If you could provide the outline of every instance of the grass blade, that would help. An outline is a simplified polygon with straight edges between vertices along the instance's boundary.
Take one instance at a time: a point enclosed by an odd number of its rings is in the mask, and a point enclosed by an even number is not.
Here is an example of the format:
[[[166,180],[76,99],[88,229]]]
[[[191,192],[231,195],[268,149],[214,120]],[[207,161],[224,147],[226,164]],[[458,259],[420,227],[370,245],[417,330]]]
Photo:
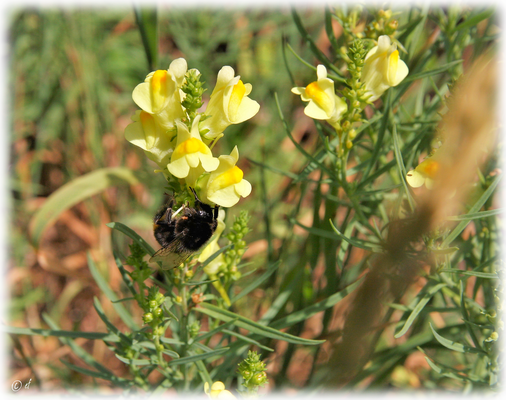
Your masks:
[[[97,268],[89,253],[87,255],[89,268],[91,273],[97,284],[101,290],[108,298],[112,303],[114,308],[120,317],[130,329],[134,330],[138,330],[139,328],[133,320],[129,311],[118,301],[119,299],[100,273]]]
[[[47,227],[53,223],[61,213],[87,198],[97,194],[112,186],[134,185],[142,181],[136,172],[124,167],[116,167],[99,169],[75,179],[64,185],[50,195],[42,206],[34,215],[29,225],[28,232],[30,241],[33,246],[37,248],[43,233]]]
[[[303,339],[277,330],[271,327],[265,326],[227,310],[222,309],[209,303],[204,302],[194,310],[208,315],[214,318],[227,322],[236,318],[237,320],[234,325],[247,330],[255,334],[273,339],[285,341],[290,343],[308,345],[315,345],[323,343],[325,341],[319,340]]]

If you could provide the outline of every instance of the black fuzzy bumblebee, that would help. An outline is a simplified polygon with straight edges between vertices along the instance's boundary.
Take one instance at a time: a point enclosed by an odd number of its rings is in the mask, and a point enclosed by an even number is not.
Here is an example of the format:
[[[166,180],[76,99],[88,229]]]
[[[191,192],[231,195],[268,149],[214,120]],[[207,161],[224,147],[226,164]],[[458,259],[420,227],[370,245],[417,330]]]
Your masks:
[[[154,218],[154,236],[158,242],[162,247],[151,257],[150,262],[162,261],[162,269],[171,269],[178,266],[182,263],[189,257],[203,247],[206,242],[211,238],[216,229],[219,206],[217,205],[213,208],[199,200],[194,189],[190,188],[195,197],[195,208],[183,205],[183,215],[178,218],[173,218],[172,214],[173,212],[172,207],[174,200],[172,199],[166,208],[157,213]]]

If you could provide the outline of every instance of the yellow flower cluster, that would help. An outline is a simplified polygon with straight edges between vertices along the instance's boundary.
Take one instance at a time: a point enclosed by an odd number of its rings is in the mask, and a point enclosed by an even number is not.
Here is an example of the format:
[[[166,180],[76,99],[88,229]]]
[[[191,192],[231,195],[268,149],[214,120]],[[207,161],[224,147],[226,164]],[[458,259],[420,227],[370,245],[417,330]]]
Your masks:
[[[168,70],[159,70],[149,73],[145,80],[134,89],[132,96],[135,103],[141,108],[132,118],[133,122],[125,130],[125,136],[128,141],[144,150],[146,156],[157,164],[166,177],[172,176],[185,182],[188,187],[194,187],[199,193],[200,199],[206,203],[217,204],[223,207],[230,207],[236,204],[240,198],[248,196],[251,191],[251,184],[243,178],[243,171],[236,165],[240,155],[236,146],[229,155],[213,156],[210,145],[223,136],[223,132],[229,125],[241,123],[253,117],[259,110],[259,104],[248,97],[252,89],[251,84],[243,83],[231,67],[225,66],[219,71],[216,85],[211,95],[209,103],[204,113],[195,117],[191,126],[187,123],[190,119],[186,109],[182,104],[186,95],[181,89],[187,76],[187,61],[181,57],[171,63]]]

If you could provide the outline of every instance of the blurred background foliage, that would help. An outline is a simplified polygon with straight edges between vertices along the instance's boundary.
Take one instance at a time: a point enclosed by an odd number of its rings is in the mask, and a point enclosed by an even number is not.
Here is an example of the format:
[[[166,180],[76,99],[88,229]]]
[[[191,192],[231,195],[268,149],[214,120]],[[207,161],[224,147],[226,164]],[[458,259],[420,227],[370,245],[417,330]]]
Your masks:
[[[54,9],[19,9],[10,16],[10,77],[11,147],[9,177],[11,200],[9,231],[10,263],[6,279],[10,291],[9,324],[20,327],[45,328],[41,315],[46,312],[63,330],[106,331],[93,308],[93,296],[103,297],[88,269],[88,251],[114,291],[121,292],[121,278],[112,255],[111,230],[104,224],[116,220],[132,228],[155,247],[151,218],[164,200],[164,176],[152,174],[155,167],[139,150],[124,139],[124,130],[137,108],[131,97],[132,90],[150,71],[133,10]],[[322,172],[316,169],[307,179],[299,179],[299,172],[310,164],[287,136],[280,113],[290,122],[292,138],[311,155],[321,148],[321,127],[302,114],[304,105],[290,91],[295,76],[297,85],[305,85],[314,80],[314,72],[295,57],[283,44],[287,43],[300,58],[317,65],[310,43],[302,36],[289,9],[184,9],[164,7],[158,8],[158,58],[152,61],[156,68],[166,69],[172,60],[182,56],[205,77],[209,95],[220,67],[230,64],[243,81],[254,86],[250,97],[262,104],[258,116],[238,126],[230,126],[217,145],[217,153],[226,154],[237,144],[241,156],[239,165],[254,188],[252,194],[231,211],[231,215],[247,209],[251,215],[247,259],[260,274],[270,261],[282,259],[279,269],[265,284],[240,300],[237,306],[245,317],[257,320],[270,309],[270,320],[307,307],[349,285],[369,266],[369,254],[340,240],[324,222],[330,218],[345,224],[353,208],[337,189],[329,194],[322,187]],[[440,75],[421,78],[402,101],[403,144],[421,132],[407,163],[415,167],[419,156],[429,149],[441,104],[441,90],[463,72],[463,63],[448,64],[464,55],[464,66],[480,55],[496,37],[495,26],[489,12],[464,29],[444,29],[443,17],[452,13],[440,7],[432,11],[415,7],[400,17],[401,35],[408,54],[400,53],[414,74],[444,66]],[[416,345],[426,344],[441,351],[442,347],[427,328],[429,310],[415,328],[419,334],[414,341],[393,340],[393,328],[379,340],[379,350],[372,364],[350,384],[359,387],[443,387],[454,389],[462,386],[435,374]],[[10,381],[32,379],[46,390],[108,384],[67,369],[58,359],[62,358],[78,364],[78,358],[54,337],[11,335]],[[55,224],[46,229],[35,252],[27,234],[31,219],[50,194],[68,182],[100,168],[126,166],[145,178],[140,184],[112,186],[62,212]],[[271,386],[301,388],[322,378],[314,372],[329,361],[330,348],[313,349],[279,342],[267,360]],[[316,46],[333,62],[337,50],[328,34],[329,25],[338,38],[343,31],[337,18],[332,18],[321,8],[299,10],[298,16]],[[346,300],[321,316],[294,325],[289,332],[304,337],[332,339],[347,307]],[[126,373],[126,368],[101,341],[75,340],[119,377]],[[377,196],[371,193],[360,200],[367,215],[386,215],[388,207],[400,200],[394,195]],[[368,240],[367,232],[355,219],[345,234]],[[492,217],[476,225],[477,233],[485,227],[495,234],[496,220]],[[408,291],[406,305],[425,285],[419,282]],[[480,13],[465,9],[456,21],[468,21]],[[445,359],[452,369],[465,362],[451,354]],[[397,319],[408,317],[410,309],[397,305]],[[115,234],[115,245],[126,250],[127,240]],[[394,171],[388,184],[400,186],[399,174]],[[490,180],[475,190],[477,199],[490,185]],[[444,327],[442,314],[431,313],[432,318]],[[106,314],[121,327],[109,304]],[[466,231],[464,243],[470,244],[475,232]],[[387,163],[388,146],[380,155],[382,165]],[[366,140],[357,146],[369,152],[371,143]],[[404,93],[412,83],[407,81],[396,93]],[[327,265],[339,266],[332,273],[324,272]],[[132,309],[133,317],[140,321],[141,311]],[[433,308],[446,306],[443,296]],[[251,276],[238,282],[245,287]],[[398,347],[400,353],[387,351]],[[493,170],[491,164],[484,175]],[[366,132],[373,139],[376,133]]]

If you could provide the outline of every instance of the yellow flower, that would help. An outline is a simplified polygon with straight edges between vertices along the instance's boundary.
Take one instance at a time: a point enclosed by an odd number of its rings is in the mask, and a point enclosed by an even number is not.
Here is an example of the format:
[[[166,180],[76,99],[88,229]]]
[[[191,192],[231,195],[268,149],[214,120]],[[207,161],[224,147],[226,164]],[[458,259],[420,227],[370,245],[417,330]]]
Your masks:
[[[379,98],[389,87],[393,87],[399,84],[407,75],[409,71],[405,63],[400,59],[396,44],[392,44],[389,36],[383,35],[378,38],[378,45],[372,48],[365,57],[365,64],[362,71],[361,80],[365,85],[367,92],[370,96],[368,100],[372,102]]]
[[[175,120],[185,118],[185,111],[181,104],[182,97],[182,93],[179,89],[182,85],[187,68],[186,60],[180,58],[173,61],[170,65],[168,70],[160,70],[154,71],[148,74],[144,82],[136,86],[133,92],[132,97],[135,103],[143,110],[154,115],[154,117],[160,125],[168,129],[172,128]]]
[[[181,179],[189,177],[191,171],[199,175],[188,179],[195,181],[198,176],[204,171],[208,172],[213,171],[219,166],[219,160],[213,156],[210,149],[201,139],[198,127],[200,116],[197,116],[194,121],[190,132],[185,124],[178,120],[176,121],[177,131],[177,142],[171,157],[171,161],[167,166],[168,171],[176,177]]]
[[[408,172],[406,178],[409,185],[414,188],[421,187],[424,183],[428,190],[432,188],[434,184],[434,180],[436,177],[440,168],[440,163],[433,157],[429,157],[419,164],[415,169]]]
[[[342,116],[347,109],[347,103],[335,94],[334,85],[334,81],[327,77],[327,71],[324,65],[318,65],[317,70],[317,81],[311,83],[306,87],[296,87],[291,89],[292,93],[300,95],[302,100],[309,102],[303,111],[306,115],[314,119],[325,120],[335,127],[337,127]]]
[[[201,189],[201,194],[203,198],[207,198],[212,203],[217,204],[223,207],[231,207],[237,203],[241,197],[247,197],[251,192],[252,186],[247,180],[243,179],[243,172],[240,168],[236,166],[239,157],[240,156],[236,145],[229,155],[221,155],[219,158],[219,165],[217,169],[201,179],[196,185]]]
[[[217,227],[212,239],[201,252],[197,260],[202,263],[206,261],[210,257],[220,249],[218,242],[219,239],[226,226],[224,222],[225,214],[225,210],[220,210],[217,221],[218,223]],[[225,261],[223,253],[221,254],[205,266],[203,270],[207,275],[211,276],[216,275],[220,271],[221,267],[225,265]]]
[[[211,388],[209,388],[209,383],[205,382],[204,386],[204,390],[207,395],[208,395],[210,399],[218,399],[222,400],[235,399],[237,398],[229,391],[225,389],[225,385],[221,381],[217,381],[212,384]]]
[[[220,136],[229,125],[241,123],[253,117],[258,112],[260,107],[258,103],[248,97],[252,89],[252,85],[248,83],[244,84],[240,79],[240,76],[234,76],[234,69],[229,66],[225,66],[219,71],[216,85],[210,97],[210,100],[205,112],[207,118],[203,120],[200,128],[204,132],[203,137],[210,140]]]
[[[158,124],[152,115],[144,111],[138,110],[132,118],[134,122],[128,125],[125,130],[125,139],[144,150],[148,158],[155,162],[163,169],[165,168],[170,159],[174,146],[171,140],[171,136],[167,131]]]

